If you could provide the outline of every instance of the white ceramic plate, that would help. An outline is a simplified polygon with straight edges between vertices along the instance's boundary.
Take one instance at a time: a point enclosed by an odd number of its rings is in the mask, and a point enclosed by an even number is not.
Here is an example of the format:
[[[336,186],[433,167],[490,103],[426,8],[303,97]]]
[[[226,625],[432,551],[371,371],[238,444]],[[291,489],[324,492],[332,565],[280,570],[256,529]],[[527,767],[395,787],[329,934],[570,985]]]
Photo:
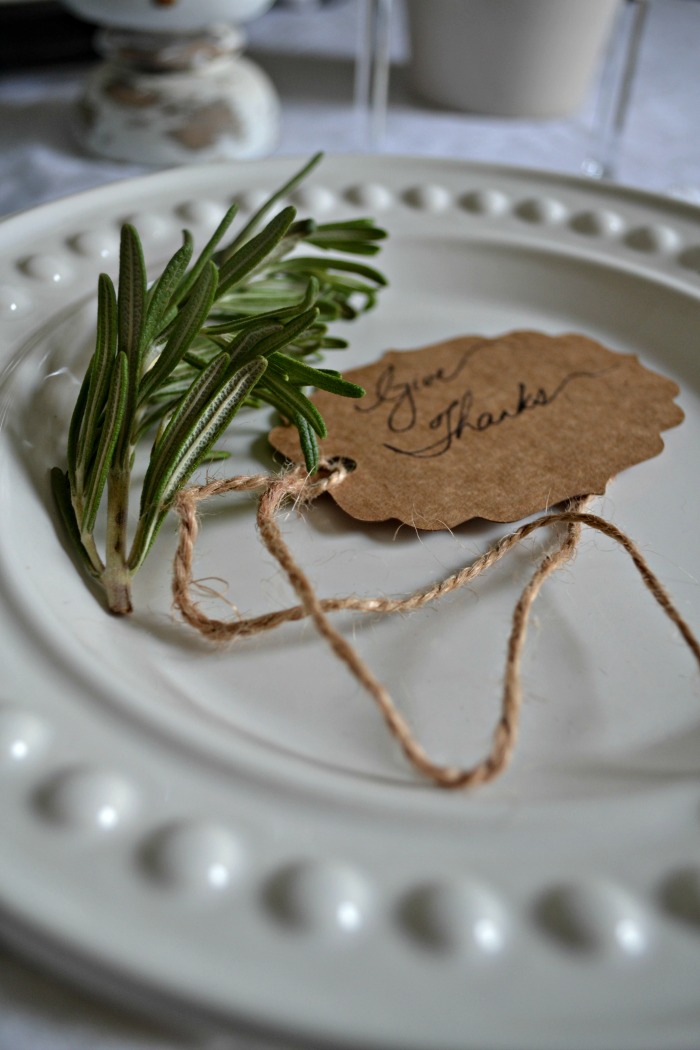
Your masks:
[[[419,781],[390,741],[374,708],[304,624],[214,653],[173,619],[168,591],[173,530],[163,532],[136,589],[138,611],[129,621],[108,618],[76,574],[57,532],[46,481],[50,465],[62,462],[68,415],[90,342],[97,269],[115,270],[118,225],[129,216],[143,233],[150,262],[164,259],[188,225],[201,242],[233,196],[247,209],[292,172],[293,161],[179,170],[98,190],[8,220],[0,227],[2,382],[0,583],[2,643],[0,898],[6,933],[90,986],[309,1044],[413,1050],[627,1050],[696,1049],[700,1039],[700,682],[692,658],[621,553],[596,535],[585,535],[576,562],[546,586],[528,639],[522,733],[513,765],[503,778],[474,794],[446,793]],[[493,334],[516,327],[588,332],[679,381],[686,423],[667,433],[664,454],[616,478],[598,509],[636,539],[692,624],[700,624],[698,450],[700,439],[700,212],[682,204],[550,175],[435,161],[329,158],[295,200],[320,218],[371,213],[392,231],[381,263],[392,282],[377,310],[352,327],[342,366],[373,361],[387,346],[412,347],[463,332]],[[466,764],[485,752],[497,713],[509,611],[540,549],[538,540],[505,561],[491,577],[429,611],[389,622],[344,623],[435,756]],[[459,566],[505,529],[466,525],[451,535],[359,526],[326,500],[284,524],[291,544],[323,593],[401,593]],[[197,574],[227,578],[235,605],[249,612],[289,602],[287,587],[257,544],[250,501],[233,499],[207,510]],[[240,472],[270,464],[258,418],[245,418],[230,437]]]

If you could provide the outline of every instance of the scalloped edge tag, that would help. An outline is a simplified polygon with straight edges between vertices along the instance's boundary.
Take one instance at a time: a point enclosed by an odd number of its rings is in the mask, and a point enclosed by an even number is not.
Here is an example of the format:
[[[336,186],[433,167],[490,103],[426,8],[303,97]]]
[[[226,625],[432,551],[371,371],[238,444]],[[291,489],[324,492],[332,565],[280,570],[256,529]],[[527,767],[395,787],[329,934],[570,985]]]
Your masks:
[[[644,367],[634,355],[617,353],[581,334],[553,336],[533,331],[516,331],[494,338],[465,336],[411,350],[389,350],[377,362],[345,373],[345,378],[365,388],[365,397],[357,401],[318,391],[312,398],[326,421],[329,436],[320,442],[322,456],[352,460],[357,468],[331,495],[346,512],[363,522],[395,519],[422,530],[448,529],[476,517],[499,522],[515,521],[581,494],[603,494],[610,478],[622,470],[659,454],[664,446],[659,432],[682,423],[685,414],[673,400],[680,393],[678,384]],[[293,462],[304,462],[294,427],[280,425],[270,433],[271,444]]]

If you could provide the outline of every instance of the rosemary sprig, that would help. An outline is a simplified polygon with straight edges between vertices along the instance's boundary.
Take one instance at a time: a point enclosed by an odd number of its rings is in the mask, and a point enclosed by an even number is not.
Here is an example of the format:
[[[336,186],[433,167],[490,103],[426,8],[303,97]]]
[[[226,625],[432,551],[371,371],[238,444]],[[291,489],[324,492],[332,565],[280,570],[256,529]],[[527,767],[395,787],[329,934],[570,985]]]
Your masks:
[[[312,365],[324,350],[345,347],[345,341],[327,332],[330,322],[350,319],[373,306],[385,279],[379,271],[353,257],[376,255],[386,234],[367,218],[319,225],[311,219],[297,220],[294,207],[284,207],[268,219],[269,212],[319,163],[320,153],[273,194],[224,249],[220,245],[237,215],[233,205],[195,260],[191,233],[184,231],[182,244],[149,288],[139,234],[130,224],[122,228],[118,290],[105,273],[98,278],[96,345],[74,408],[68,434],[67,469],[54,467],[51,479],[54,498],[69,541],[83,570],[102,587],[109,610],[120,615],[132,611],[131,580],[145,559],[176,495],[202,463],[228,455],[216,445],[241,406],[271,405],[297,427],[309,472],[318,466],[317,438],[325,435],[325,423],[304,390],[311,385],[343,396],[360,397],[364,392],[334,371]],[[130,538],[128,523],[135,447],[151,439],[150,457],[140,493],[138,518]],[[104,554],[99,552],[94,530],[100,514],[107,515]],[[308,255],[295,251],[299,247],[317,249]]]

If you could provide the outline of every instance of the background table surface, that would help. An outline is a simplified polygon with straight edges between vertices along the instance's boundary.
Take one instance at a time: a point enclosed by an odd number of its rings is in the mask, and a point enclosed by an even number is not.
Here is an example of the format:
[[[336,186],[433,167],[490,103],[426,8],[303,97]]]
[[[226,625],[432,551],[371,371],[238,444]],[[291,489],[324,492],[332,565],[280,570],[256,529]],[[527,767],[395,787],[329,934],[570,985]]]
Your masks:
[[[278,7],[248,27],[249,55],[269,73],[281,95],[283,117],[278,153],[306,155],[320,149],[330,153],[365,151],[366,131],[353,106],[354,47],[358,36],[358,4],[353,0],[337,0],[325,6],[300,10]],[[682,0],[657,0],[650,9],[617,175],[619,182],[667,193],[677,193],[700,202],[700,120],[697,107],[698,55],[700,48],[700,5]],[[18,69],[0,78],[0,216],[27,209],[38,203],[152,170],[135,164],[120,164],[85,156],[73,135],[74,108],[87,65]],[[176,1032],[97,1002],[21,960],[0,945],[0,1050],[253,1050],[254,1043],[234,1034],[217,1035]],[[393,29],[391,95],[384,150],[394,153],[458,157],[551,169],[576,174],[591,146],[588,124],[593,102],[568,120],[545,121],[498,120],[443,111],[424,103],[412,93],[407,67],[407,42],[401,7],[397,7]]]

